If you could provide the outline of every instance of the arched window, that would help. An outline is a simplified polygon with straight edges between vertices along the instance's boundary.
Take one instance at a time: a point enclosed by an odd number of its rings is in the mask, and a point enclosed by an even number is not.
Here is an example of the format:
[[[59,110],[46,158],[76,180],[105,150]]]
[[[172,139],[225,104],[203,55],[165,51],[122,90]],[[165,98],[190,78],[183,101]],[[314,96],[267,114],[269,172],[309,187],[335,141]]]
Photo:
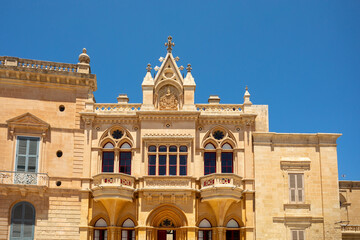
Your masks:
[[[101,218],[95,223],[94,228],[94,240],[107,240],[107,225],[105,220]]]
[[[27,240],[34,239],[35,214],[35,209],[32,204],[31,204],[27,202],[19,202],[12,208],[11,217],[11,227],[10,240]]]
[[[231,145],[227,143],[226,143],[222,145],[221,160],[221,172],[224,173],[233,173],[233,149]]]
[[[212,173],[216,173],[216,150],[213,144],[209,143],[205,146],[204,161],[204,175],[210,174]]]
[[[239,224],[234,219],[230,219],[232,220],[229,220],[226,226],[226,240],[240,240],[240,235]]]
[[[199,224],[198,239],[201,240],[211,240],[212,238],[211,224],[207,219],[203,219]]]
[[[131,147],[129,143],[123,143],[120,148],[120,156],[119,171],[120,173],[131,174],[131,158],[132,154],[131,151]]]
[[[135,232],[134,228],[135,226],[134,222],[130,219],[128,219],[124,221],[122,227],[123,228],[121,236],[121,240],[135,240]]]
[[[112,143],[108,142],[103,146],[102,161],[102,172],[114,172],[114,147]]]

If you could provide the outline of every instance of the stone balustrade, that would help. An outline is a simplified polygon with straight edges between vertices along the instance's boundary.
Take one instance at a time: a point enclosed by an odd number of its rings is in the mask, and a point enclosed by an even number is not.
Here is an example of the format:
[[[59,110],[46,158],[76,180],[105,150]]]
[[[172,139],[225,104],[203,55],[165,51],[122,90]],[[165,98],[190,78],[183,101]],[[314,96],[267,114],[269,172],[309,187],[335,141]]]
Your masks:
[[[232,187],[241,188],[242,186],[242,177],[232,173],[213,173],[215,174],[210,174],[200,178],[201,189],[213,187]]]
[[[140,184],[139,188],[144,190],[148,189],[151,190],[155,189],[159,190],[160,189],[169,190],[169,189],[173,190],[180,189],[182,190],[187,189],[191,189],[195,190],[196,186],[195,185],[195,178],[188,176],[144,176],[144,177],[140,179]]]
[[[242,111],[243,104],[196,104],[196,109],[201,112],[217,113],[218,112],[224,113],[225,112],[234,113],[232,112],[238,113]]]
[[[341,231],[346,232],[359,232],[360,235],[360,225],[342,225],[341,227]]]
[[[133,104],[111,104],[107,103],[103,104],[99,103],[95,103],[97,104],[94,104],[96,113],[114,113],[131,112],[135,112],[140,110],[141,106],[142,105],[137,103]]]
[[[44,61],[27,59],[26,59],[4,56],[0,56],[0,66],[11,66],[23,68],[28,69],[39,69],[51,71],[64,72],[79,72],[79,69],[85,67],[78,64],[59,63],[57,62]],[[80,72],[84,73],[83,71]]]
[[[38,173],[26,172],[6,171],[0,171],[0,184],[17,185],[34,185],[39,186],[48,187],[49,183],[49,176],[45,173]]]

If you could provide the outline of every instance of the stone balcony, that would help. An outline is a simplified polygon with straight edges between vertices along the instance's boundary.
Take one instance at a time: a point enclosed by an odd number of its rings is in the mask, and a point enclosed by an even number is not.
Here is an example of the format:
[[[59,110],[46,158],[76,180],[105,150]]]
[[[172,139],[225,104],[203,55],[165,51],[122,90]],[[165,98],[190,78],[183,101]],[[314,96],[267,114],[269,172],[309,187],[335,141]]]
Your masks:
[[[93,181],[91,186],[91,190],[95,200],[104,199],[116,199],[128,201],[132,201],[134,196],[135,186],[135,178],[131,176],[121,173],[102,173],[94,176]]]
[[[242,186],[242,177],[232,173],[213,173],[215,174],[210,174],[200,178],[200,191],[202,200],[204,201],[212,199],[232,199],[238,201],[240,200],[243,191]]]
[[[0,171],[0,187],[5,195],[9,191],[20,191],[21,195],[24,196],[29,192],[33,192],[37,193],[41,195],[49,186],[49,176],[45,173],[20,172],[12,171]]]

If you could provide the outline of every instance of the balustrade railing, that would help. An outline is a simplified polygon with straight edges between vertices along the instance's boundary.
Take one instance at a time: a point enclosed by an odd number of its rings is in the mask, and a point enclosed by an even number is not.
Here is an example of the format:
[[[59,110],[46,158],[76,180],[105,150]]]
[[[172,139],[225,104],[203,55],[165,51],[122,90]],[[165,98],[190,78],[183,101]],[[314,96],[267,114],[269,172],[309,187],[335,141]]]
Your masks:
[[[136,104],[138,103],[132,104],[106,104],[97,103],[99,104],[95,104],[95,112],[100,113],[114,113],[131,112],[135,112],[140,110],[141,106],[141,104]]]
[[[195,178],[194,178],[187,176],[145,176],[141,179],[140,184],[140,188],[145,189],[178,189],[176,188],[183,189],[194,189],[196,188],[195,183]]]
[[[45,186],[47,187],[49,183],[49,178],[47,174],[45,173],[38,173],[26,172],[6,171],[0,171],[0,184],[9,184],[30,185]]]
[[[131,176],[121,173],[100,173],[102,174],[95,175],[93,178],[93,187],[100,186],[100,187],[113,186],[129,188],[135,188],[135,178]]]
[[[360,235],[360,225],[342,225],[341,228],[342,231],[345,232],[359,232]]]
[[[242,186],[242,177],[239,176],[235,174],[229,173],[216,173],[214,174],[210,174],[200,178],[201,189],[203,189],[211,187],[237,187],[241,188]]]
[[[237,112],[241,112],[242,110],[243,105],[241,104],[196,104],[196,109],[201,112],[209,112],[213,113],[220,112],[230,112],[228,113]]]
[[[5,65],[14,66],[31,69],[40,69],[53,71],[66,72],[77,72],[78,70],[78,65],[76,64],[61,63],[46,61],[35,60],[29,59],[16,58],[12,57],[1,56],[0,59],[0,65]],[[11,60],[11,64],[6,64],[7,60],[10,62]]]

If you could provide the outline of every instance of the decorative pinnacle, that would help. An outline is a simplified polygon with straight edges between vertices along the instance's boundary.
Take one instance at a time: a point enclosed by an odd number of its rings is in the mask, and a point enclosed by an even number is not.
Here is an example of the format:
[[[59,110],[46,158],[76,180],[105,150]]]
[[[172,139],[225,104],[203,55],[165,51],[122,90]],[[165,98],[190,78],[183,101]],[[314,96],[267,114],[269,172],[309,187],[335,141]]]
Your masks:
[[[148,63],[146,68],[147,70],[147,72],[151,72],[151,68],[152,70],[151,66],[151,65],[152,64]]]
[[[192,68],[191,69],[191,64],[188,64],[186,70],[187,68],[187,72],[191,72]]]
[[[87,52],[86,48],[83,48],[83,53],[87,53]]]
[[[181,65],[180,67],[179,67],[180,72],[181,71],[185,68]]]
[[[179,61],[180,59],[178,56],[174,58],[176,60],[174,61]]]
[[[245,90],[248,91],[248,86],[246,86]]]
[[[170,35],[168,38],[168,42],[164,44],[166,45],[164,46],[167,46],[167,50],[169,54],[170,53],[172,52],[172,47],[175,46],[175,43],[171,42],[172,38]]]

